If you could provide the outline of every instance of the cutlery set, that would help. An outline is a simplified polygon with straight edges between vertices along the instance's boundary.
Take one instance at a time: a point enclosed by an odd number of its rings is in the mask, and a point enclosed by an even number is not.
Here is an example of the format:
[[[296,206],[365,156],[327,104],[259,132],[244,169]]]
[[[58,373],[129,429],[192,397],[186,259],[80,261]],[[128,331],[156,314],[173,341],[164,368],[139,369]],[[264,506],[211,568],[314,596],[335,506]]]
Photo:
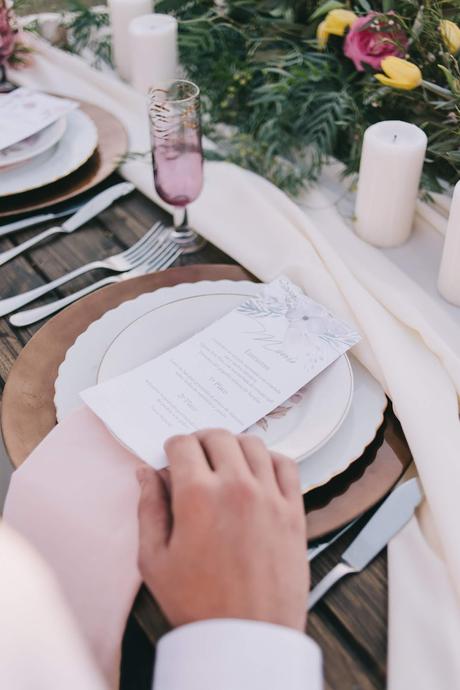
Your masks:
[[[164,225],[157,223],[129,249],[101,260],[93,261],[41,286],[16,296],[0,300],[0,316],[4,316],[35,300],[62,285],[87,272],[98,269],[105,269],[121,275],[110,276],[92,284],[68,296],[40,307],[15,314],[9,320],[14,326],[25,326],[36,322],[52,314],[87,294],[107,285],[151,272],[167,269],[182,253],[178,246],[166,237]],[[70,215],[64,223],[50,228],[10,249],[0,253],[0,266],[25,252],[36,245],[56,235],[72,233],[106,209],[116,200],[132,192],[135,186],[130,183],[122,182],[104,190],[84,204],[53,213],[46,213],[0,226],[0,237],[7,235],[48,220],[53,220]]]

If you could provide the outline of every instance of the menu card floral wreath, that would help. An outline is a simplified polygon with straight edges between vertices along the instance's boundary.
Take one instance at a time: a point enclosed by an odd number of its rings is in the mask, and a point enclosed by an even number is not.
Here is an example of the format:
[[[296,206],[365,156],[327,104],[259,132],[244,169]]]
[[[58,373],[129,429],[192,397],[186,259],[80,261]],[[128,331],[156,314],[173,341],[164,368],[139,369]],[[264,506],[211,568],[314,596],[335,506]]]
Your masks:
[[[84,401],[121,442],[141,458],[156,468],[167,465],[163,447],[165,440],[172,435],[192,432],[202,428],[217,427],[240,433],[281,404],[359,341],[359,335],[346,323],[336,318],[324,307],[311,300],[287,278],[282,277],[262,287],[259,294],[246,300],[236,308],[183,343],[131,371],[102,384],[89,388],[81,394]]]

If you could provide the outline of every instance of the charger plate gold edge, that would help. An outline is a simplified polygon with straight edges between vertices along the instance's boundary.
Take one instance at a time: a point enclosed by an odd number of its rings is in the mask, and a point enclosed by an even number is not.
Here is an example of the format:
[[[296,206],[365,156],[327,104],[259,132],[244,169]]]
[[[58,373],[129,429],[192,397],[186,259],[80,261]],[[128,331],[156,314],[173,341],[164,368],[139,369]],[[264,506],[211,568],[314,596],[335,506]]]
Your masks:
[[[4,390],[1,421],[5,444],[13,465],[17,468],[56,424],[56,413],[54,403],[54,384],[60,363],[78,335],[108,310],[145,292],[186,282],[195,282],[203,280],[248,280],[252,277],[238,266],[204,264],[172,269],[130,280],[107,287],[75,303],[48,321],[29,341],[12,367]],[[306,501],[309,518],[309,537],[314,539],[336,529],[374,505],[393,487],[410,461],[410,455],[392,414],[387,412],[387,423],[364,453],[348,470],[324,486],[307,494]]]

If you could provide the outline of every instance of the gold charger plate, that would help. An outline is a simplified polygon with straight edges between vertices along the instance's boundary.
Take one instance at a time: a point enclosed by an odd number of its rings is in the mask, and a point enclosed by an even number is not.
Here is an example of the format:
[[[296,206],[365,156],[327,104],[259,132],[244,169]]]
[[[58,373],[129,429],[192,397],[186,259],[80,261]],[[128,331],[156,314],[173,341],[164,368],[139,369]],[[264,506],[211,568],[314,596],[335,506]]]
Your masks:
[[[108,310],[145,292],[185,282],[191,283],[203,280],[247,280],[253,278],[240,267],[224,265],[194,265],[170,270],[133,279],[104,288],[72,305],[48,321],[32,338],[20,354],[10,373],[4,390],[1,421],[5,444],[13,465],[17,468],[56,424],[56,413],[54,405],[54,385],[59,367],[68,349],[91,322],[99,318]],[[391,414],[386,414],[386,424],[360,459],[354,462],[349,469],[324,486],[306,495],[306,509],[309,514],[309,537],[314,539],[342,526],[374,505],[392,488],[410,461],[410,456]]]
[[[120,160],[126,153],[128,149],[128,136],[122,124],[110,113],[94,105],[84,102],[80,102],[80,109],[91,118],[96,126],[98,135],[98,144],[95,152],[79,169],[56,182],[51,183],[36,190],[10,196],[0,199],[0,218],[5,218],[46,208],[71,199],[83,193],[88,191],[111,175],[116,169]]]

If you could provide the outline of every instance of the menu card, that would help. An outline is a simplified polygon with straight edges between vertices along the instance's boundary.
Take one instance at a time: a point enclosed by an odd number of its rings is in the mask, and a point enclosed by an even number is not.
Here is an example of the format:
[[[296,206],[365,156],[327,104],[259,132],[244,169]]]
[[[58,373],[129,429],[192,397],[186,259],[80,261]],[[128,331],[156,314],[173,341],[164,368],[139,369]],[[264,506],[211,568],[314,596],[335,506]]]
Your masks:
[[[43,129],[79,106],[76,102],[67,99],[59,98],[25,88],[19,88],[6,95],[0,95],[0,150],[10,146],[29,137]]]
[[[259,294],[246,300],[232,311],[186,341],[156,358],[127,373],[84,391],[81,395],[83,400],[121,442],[142,459],[156,468],[164,467],[167,463],[163,447],[165,440],[175,434],[191,433],[201,428],[217,427],[240,433],[281,404],[359,341],[359,335],[345,323],[337,319],[324,307],[305,296],[301,290],[286,278],[282,277],[262,287]]]

